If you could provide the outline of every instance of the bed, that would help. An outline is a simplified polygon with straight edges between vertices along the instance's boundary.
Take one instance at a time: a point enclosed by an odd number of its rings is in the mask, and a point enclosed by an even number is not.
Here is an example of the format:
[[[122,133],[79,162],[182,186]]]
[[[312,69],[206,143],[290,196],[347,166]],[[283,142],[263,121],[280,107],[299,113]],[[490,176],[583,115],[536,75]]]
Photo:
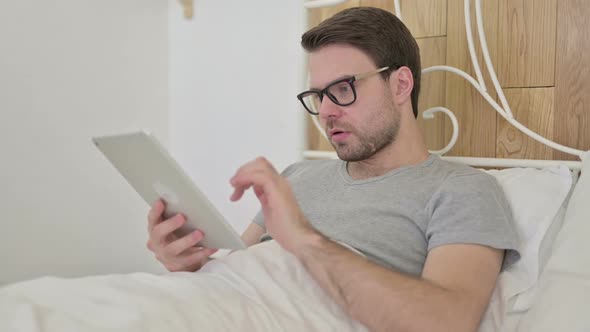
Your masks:
[[[366,331],[365,327],[348,317],[315,282],[298,260],[283,250],[272,240],[206,264],[200,273],[181,272],[158,275],[142,273],[99,276],[71,279],[48,277],[16,283],[0,288],[0,331],[192,331],[196,330],[219,331],[251,330],[264,331]],[[487,171],[497,178],[509,200],[521,239],[522,259],[501,273],[488,308],[482,321],[480,331],[554,331],[567,327],[567,331],[590,331],[590,317],[584,304],[590,293],[590,245],[586,238],[590,231],[590,152],[582,155],[581,172],[561,165],[538,168],[521,167]]]

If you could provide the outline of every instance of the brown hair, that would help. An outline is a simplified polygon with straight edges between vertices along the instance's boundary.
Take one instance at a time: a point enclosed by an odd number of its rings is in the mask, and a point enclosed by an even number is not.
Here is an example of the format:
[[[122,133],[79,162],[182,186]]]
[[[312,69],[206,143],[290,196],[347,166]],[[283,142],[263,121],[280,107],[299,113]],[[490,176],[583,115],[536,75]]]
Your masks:
[[[381,74],[384,79],[388,78],[391,72],[401,66],[407,66],[413,74],[414,84],[411,99],[413,111],[416,118],[418,111],[418,99],[420,87],[421,69],[419,47],[407,27],[392,13],[381,9],[369,7],[357,7],[344,10],[331,17],[303,34],[301,44],[306,51],[311,52],[327,45],[334,44],[346,44],[356,47],[365,53],[371,58],[378,68],[386,66],[392,67]]]

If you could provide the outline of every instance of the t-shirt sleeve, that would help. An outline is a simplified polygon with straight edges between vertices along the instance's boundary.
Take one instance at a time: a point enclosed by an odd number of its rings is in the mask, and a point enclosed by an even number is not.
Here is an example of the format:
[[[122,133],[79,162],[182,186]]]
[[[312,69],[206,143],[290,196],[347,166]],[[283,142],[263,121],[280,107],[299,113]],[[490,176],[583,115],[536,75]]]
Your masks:
[[[462,243],[483,245],[506,250],[504,266],[510,265],[520,258],[518,251],[518,238],[510,207],[501,188],[493,176],[482,172],[475,172],[467,174],[453,175],[447,178],[431,199],[427,207],[431,217],[426,230],[426,239],[428,243],[428,250],[445,244]]]
[[[265,232],[266,230],[266,228],[264,222],[263,213],[262,215],[262,210],[259,210],[254,218],[253,222],[258,225],[262,227]]]

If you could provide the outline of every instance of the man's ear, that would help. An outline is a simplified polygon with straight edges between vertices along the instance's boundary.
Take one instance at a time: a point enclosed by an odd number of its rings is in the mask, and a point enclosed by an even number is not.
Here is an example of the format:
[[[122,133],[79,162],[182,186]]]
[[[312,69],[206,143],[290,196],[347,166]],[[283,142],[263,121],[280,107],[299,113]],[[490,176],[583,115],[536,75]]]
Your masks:
[[[414,83],[413,78],[412,72],[408,67],[403,66],[398,69],[390,74],[389,83],[392,94],[395,104],[400,105],[406,102],[411,102],[411,95],[413,88]]]

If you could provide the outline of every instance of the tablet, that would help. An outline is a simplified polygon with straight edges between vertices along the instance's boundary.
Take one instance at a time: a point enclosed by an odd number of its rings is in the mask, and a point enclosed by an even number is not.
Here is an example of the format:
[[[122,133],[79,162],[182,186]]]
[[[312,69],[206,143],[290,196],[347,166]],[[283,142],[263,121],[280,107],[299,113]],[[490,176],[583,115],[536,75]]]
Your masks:
[[[166,203],[166,208],[163,215],[165,219],[169,218],[179,213],[184,215],[187,220],[183,226],[175,232],[177,236],[182,236],[197,229],[202,230],[205,235],[202,241],[198,245],[203,247],[225,249],[242,249],[246,247],[241,238],[192,181],[189,177],[156,138],[145,131],[135,132],[109,136],[93,137],[92,141],[135,190],[150,206],[159,198],[163,199]]]

